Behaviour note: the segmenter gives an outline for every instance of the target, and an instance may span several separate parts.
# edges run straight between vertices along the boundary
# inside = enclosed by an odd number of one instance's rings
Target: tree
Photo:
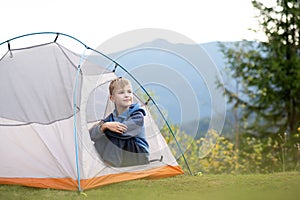
[[[249,65],[249,63],[246,63],[246,59],[251,56],[251,52],[256,54],[256,51],[250,51],[249,47],[251,46],[252,42],[243,41],[241,42],[234,42],[233,44],[227,43],[220,43],[220,47],[222,52],[226,57],[227,68],[224,69],[227,71],[227,77],[229,77],[225,84],[225,91],[229,98],[229,102],[235,102],[232,106],[233,110],[233,121],[235,141],[235,145],[236,149],[239,149],[240,137],[240,133],[241,129],[240,124],[243,120],[240,116],[241,111],[241,107],[245,106],[247,100],[243,98],[246,93],[250,96],[249,91],[247,91],[247,85],[246,80],[243,80],[242,74],[240,70],[242,69],[244,65]],[[242,90],[242,95],[240,94]]]
[[[259,12],[257,18],[260,25],[258,31],[265,33],[266,41],[260,42],[243,41],[238,43],[238,47],[223,49],[223,53],[227,58],[234,77],[238,79],[241,85],[238,89],[238,94],[226,87],[226,93],[229,97],[229,101],[234,103],[235,107],[243,107],[243,117],[250,124],[247,128],[251,133],[261,137],[271,136],[275,133],[281,133],[285,132],[289,134],[292,141],[293,139],[292,135],[297,133],[297,129],[300,125],[300,21],[300,0],[277,0],[275,6],[267,6],[257,0],[253,0],[252,4]]]

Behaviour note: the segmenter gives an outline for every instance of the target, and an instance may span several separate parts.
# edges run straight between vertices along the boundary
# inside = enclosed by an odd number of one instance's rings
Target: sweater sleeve
[[[100,127],[101,121],[104,123],[107,122],[109,122],[112,114],[111,114],[105,118],[95,125],[89,130],[91,140],[94,141],[98,140],[98,139],[105,133],[101,131]]]
[[[100,124],[98,123],[92,127],[89,131],[91,140],[94,141],[95,141],[101,137],[104,133],[100,130]]]
[[[117,138],[122,139],[127,139],[133,137],[142,137],[144,122],[144,116],[142,112],[137,111],[137,112],[132,113],[130,117],[126,120],[121,123],[125,124],[127,126],[127,130],[125,133],[121,134],[113,132],[114,131],[107,130],[104,132],[103,133],[100,129],[100,125],[98,124],[97,124],[89,130],[91,139],[92,141],[96,141],[98,139],[104,134],[108,135],[108,136]],[[108,116],[107,118],[102,121],[106,122],[110,121]]]
[[[127,131],[121,135],[124,135],[122,136],[136,137],[140,136],[142,132],[144,124],[144,117],[142,113],[143,112],[134,112],[129,118],[123,122],[127,127]]]

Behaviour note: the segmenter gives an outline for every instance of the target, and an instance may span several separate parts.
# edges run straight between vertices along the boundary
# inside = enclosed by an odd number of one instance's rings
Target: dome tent
[[[139,82],[123,67],[105,55],[87,46],[76,38],[62,33],[44,32],[24,35],[2,42],[0,46],[8,45],[7,51],[0,60],[0,86],[1,90],[0,107],[0,133],[1,137],[0,154],[0,184],[18,184],[35,187],[71,190],[83,190],[117,182],[142,178],[154,179],[178,175],[183,173],[155,122],[154,118],[149,111],[149,106],[157,108],[155,102]],[[116,68],[124,71],[132,81],[134,86],[134,91],[143,91],[140,95],[134,94],[134,101],[140,103],[147,113],[145,117],[145,133],[150,146],[150,160],[157,160],[148,164],[118,168],[107,165],[99,157],[89,135],[89,128],[112,111],[113,107],[109,100],[108,88],[109,82],[117,77],[115,73]],[[54,41],[26,47],[11,49],[11,43],[20,38],[37,35],[56,35]],[[77,54],[60,44],[57,39],[63,36],[69,38],[84,46],[85,51],[91,51],[98,56],[91,57]],[[141,95],[147,97],[145,102]]]

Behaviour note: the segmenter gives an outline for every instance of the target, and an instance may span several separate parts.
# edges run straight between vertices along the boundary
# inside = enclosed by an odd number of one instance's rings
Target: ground
[[[204,174],[200,176],[183,175],[169,178],[154,180],[136,180],[113,184],[85,191],[84,194],[72,191],[64,191],[48,189],[41,189],[18,186],[0,185],[0,199],[11,200],[27,200],[44,199],[42,200],[58,199],[62,200],[67,199],[112,199],[133,200],[137,199],[150,200],[170,199],[174,200],[179,199],[215,200],[219,199],[226,200],[249,200],[269,199],[276,200],[280,200],[284,199],[289,200],[299,199],[300,193],[300,172],[290,172],[288,173],[260,174],[242,175],[210,175]]]

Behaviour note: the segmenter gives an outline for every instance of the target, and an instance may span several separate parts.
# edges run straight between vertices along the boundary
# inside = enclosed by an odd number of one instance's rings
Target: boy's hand
[[[123,133],[127,131],[127,126],[121,123],[117,122],[108,122],[104,123],[101,127],[101,129],[103,132],[107,129],[114,132],[122,134]]]

